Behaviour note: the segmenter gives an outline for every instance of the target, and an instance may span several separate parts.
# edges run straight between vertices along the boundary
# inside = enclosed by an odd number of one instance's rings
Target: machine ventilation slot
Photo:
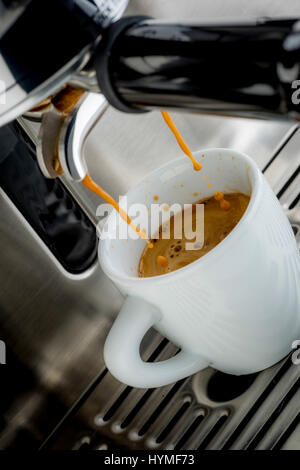
[[[294,208],[298,203],[300,200],[300,192],[298,195],[293,201],[290,205],[289,208],[290,210]]]
[[[156,441],[159,444],[163,442],[167,437],[177,423],[183,416],[190,406],[190,401],[186,400],[181,406],[177,412],[162,431],[157,438]]]
[[[127,386],[121,394],[113,404],[104,416],[102,421],[109,421],[113,416],[133,389],[133,387]],[[144,404],[151,395],[154,389],[152,389],[147,391],[141,399],[125,419],[121,425],[121,428],[124,428],[131,422],[135,415]],[[164,349],[168,343],[168,339],[163,339],[149,358],[146,362],[153,362]]]
[[[262,172],[264,173],[271,165],[276,159],[277,157],[284,148],[293,137],[298,130],[298,128],[296,125],[290,132],[290,133],[287,137],[286,135],[284,140],[279,147],[278,147],[270,160],[263,169]]]
[[[276,386],[281,379],[291,366],[290,356],[284,363],[271,382],[267,386],[264,391],[242,421],[236,429],[232,434],[226,443],[223,447],[224,450],[229,449],[236,440],[240,434],[246,427],[247,425],[263,403],[271,392]]]
[[[279,192],[278,191],[277,197],[280,198],[292,183],[298,175],[300,172],[300,165],[296,170],[282,187]]]
[[[291,423],[278,441],[273,448],[273,450],[280,450],[284,445],[300,423],[300,413],[298,413],[298,414],[294,420]]]
[[[142,397],[131,411],[124,420],[121,424],[121,429],[123,429],[130,425],[130,424],[134,418],[138,413],[140,410],[148,400],[152,394],[155,390],[156,389],[149,389]]]
[[[156,420],[169,403],[185,381],[187,379],[183,379],[179,381],[171,388],[171,389],[166,396],[159,405],[154,411],[149,418],[144,424],[141,428],[138,433],[139,436],[144,436],[150,427]]]
[[[128,396],[129,394],[133,389],[132,387],[126,387],[125,389],[113,404],[104,416],[103,419],[104,422],[106,422],[110,420],[122,404]]]
[[[175,444],[174,450],[179,450],[183,448],[185,444],[194,433],[200,425],[204,419],[205,416],[204,411],[203,413],[198,415],[190,426],[180,439],[176,445]]]
[[[155,361],[155,360],[164,349],[167,345],[170,342],[165,338],[164,338],[157,347],[154,351],[150,356],[147,362],[151,362]]]
[[[261,440],[266,434],[272,425],[276,420],[281,413],[298,390],[300,385],[300,379],[298,379],[298,380],[289,391],[281,402],[261,429],[252,441],[248,447],[249,450],[255,450],[256,447]]]
[[[228,417],[228,413],[226,413],[221,416],[217,422],[206,436],[199,446],[198,446],[197,450],[205,450],[210,442],[217,434],[224,424]]]

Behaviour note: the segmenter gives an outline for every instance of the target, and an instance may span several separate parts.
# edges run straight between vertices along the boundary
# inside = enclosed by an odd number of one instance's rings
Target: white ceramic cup
[[[206,255],[183,268],[165,275],[140,279],[137,274],[139,261],[145,242],[141,240],[101,240],[99,247],[99,258],[103,270],[127,297],[121,310],[113,325],[105,343],[104,356],[107,367],[116,378],[129,385],[144,388],[161,386],[174,382],[209,366],[224,372],[236,375],[254,373],[274,364],[290,352],[293,341],[300,338],[300,256],[290,224],[273,192],[253,160],[246,155],[234,150],[221,148],[198,151],[196,156],[203,164],[203,170],[199,172],[194,171],[190,161],[185,157],[170,162],[152,173],[127,194],[128,205],[137,202],[144,203],[148,208],[153,202],[153,196],[158,194],[160,203],[189,203],[213,195],[213,190],[247,193],[251,195],[248,207],[241,220],[228,236]],[[146,363],[141,359],[139,350],[141,341],[151,326],[182,349],[179,354],[167,360],[154,363]],[[114,238],[115,226],[110,215],[105,229]]]

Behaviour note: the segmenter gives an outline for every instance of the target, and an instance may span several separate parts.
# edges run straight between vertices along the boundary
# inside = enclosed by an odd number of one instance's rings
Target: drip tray
[[[238,377],[228,375],[209,368],[191,377],[161,388],[145,390],[125,386],[114,379],[108,371],[104,368],[96,381],[86,394],[83,400],[73,408],[64,422],[55,430],[44,444],[45,448],[62,449],[150,449],[174,449],[178,450],[199,449],[277,449],[300,448],[299,404],[300,400],[300,365],[294,365],[290,356],[279,363],[261,373]],[[279,146],[272,159],[265,165],[264,172],[279,199],[291,222],[298,244],[300,244],[300,146],[300,130],[293,128],[283,145]],[[144,360],[162,360],[173,356],[177,351],[176,347],[151,329],[143,340],[142,351]]]
[[[148,449],[202,450],[207,449],[280,449],[287,441],[299,422],[299,394],[300,376],[299,366],[293,364],[289,356],[285,360],[259,374],[242,377],[228,376],[209,368],[192,377],[162,388],[145,390],[124,386],[114,380],[108,371],[103,371],[101,381],[83,405],[45,445],[55,449],[113,449],[117,448]],[[148,334],[152,337],[153,346],[159,342],[152,354],[157,356],[157,360],[165,359],[174,354],[174,347],[165,340],[159,341],[158,335],[153,331]],[[107,391],[113,392],[109,399]]]

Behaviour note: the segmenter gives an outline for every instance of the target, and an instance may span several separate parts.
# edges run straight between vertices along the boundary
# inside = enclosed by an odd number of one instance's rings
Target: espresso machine
[[[0,210],[0,338],[2,349],[0,359],[0,449],[176,449],[300,449],[299,397],[300,371],[296,344],[293,354],[274,366],[258,374],[235,377],[208,368],[192,377],[158,389],[137,389],[120,384],[107,370],[103,360],[103,343],[123,300],[122,295],[102,272],[97,260],[97,207],[100,201],[80,184],[88,170],[99,184],[117,198],[151,170],[176,156],[178,151],[155,110],[167,109],[176,112],[176,121],[194,150],[211,146],[234,147],[250,154],[262,169],[289,217],[296,239],[300,244],[300,157],[299,153],[300,139],[300,20],[296,18],[271,18],[227,20],[204,20],[194,0],[187,9],[190,19],[183,18],[183,7],[171,6],[181,20],[169,19],[169,10],[161,9],[162,18],[158,21],[147,3],[110,0],[1,0],[0,6]],[[177,352],[177,347],[152,330],[143,339],[142,354],[145,360],[154,361],[169,358]]]

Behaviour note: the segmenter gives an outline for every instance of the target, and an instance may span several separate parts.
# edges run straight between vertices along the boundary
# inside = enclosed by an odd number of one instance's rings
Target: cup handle
[[[125,301],[120,312],[111,329],[105,343],[104,350],[104,360],[108,368],[114,377],[130,386],[141,388],[151,388],[163,386],[181,379],[198,371],[207,367],[209,363],[197,355],[185,349],[181,350],[177,355],[169,359],[159,362],[149,363],[142,360],[139,351],[141,342],[146,332],[156,323],[160,320],[161,314],[157,308],[144,300],[140,298],[128,296]]]

